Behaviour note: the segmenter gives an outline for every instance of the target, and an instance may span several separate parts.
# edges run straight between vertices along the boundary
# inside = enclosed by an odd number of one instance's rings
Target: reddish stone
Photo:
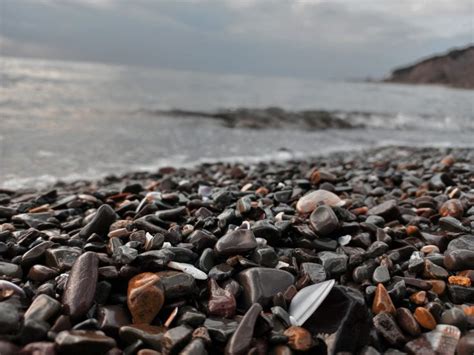
[[[135,276],[129,281],[127,295],[127,304],[132,316],[134,324],[150,324],[159,312],[163,305],[164,301],[164,290],[159,276],[153,273],[146,272]]]
[[[382,312],[387,312],[395,316],[396,310],[388,292],[381,282],[379,283],[376,289],[372,307],[372,311],[374,314],[378,314]]]

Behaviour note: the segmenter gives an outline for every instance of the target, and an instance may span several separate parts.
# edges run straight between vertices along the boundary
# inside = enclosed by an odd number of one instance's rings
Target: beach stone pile
[[[13,354],[189,354],[328,354],[345,353],[374,354],[474,354],[474,151],[465,149],[386,148],[362,152],[343,153],[301,161],[256,163],[251,165],[222,163],[203,164],[193,168],[162,168],[153,173],[130,173],[120,177],[110,176],[101,180],[60,183],[45,191],[0,189],[0,355]]]

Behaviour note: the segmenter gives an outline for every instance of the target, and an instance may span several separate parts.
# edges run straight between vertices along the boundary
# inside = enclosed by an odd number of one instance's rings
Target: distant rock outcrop
[[[412,65],[393,70],[389,78],[385,79],[386,82],[391,82],[417,84],[437,84],[468,89],[474,89],[474,44],[465,48],[452,50],[446,54],[430,57]]]

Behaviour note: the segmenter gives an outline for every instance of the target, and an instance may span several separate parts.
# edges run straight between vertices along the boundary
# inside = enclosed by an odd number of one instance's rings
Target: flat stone
[[[213,341],[220,343],[225,343],[230,336],[234,333],[237,328],[239,323],[233,319],[229,319],[213,317],[208,317],[205,321],[203,326],[208,330],[211,337]]]
[[[403,330],[411,336],[416,337],[421,334],[421,329],[419,325],[413,316],[409,309],[401,307],[396,310],[396,319],[399,326]]]
[[[121,305],[108,305],[99,307],[97,311],[97,318],[99,325],[100,330],[109,336],[113,337],[117,337],[120,328],[131,323],[129,315],[127,310]]]
[[[406,341],[405,337],[395,321],[395,320],[391,314],[383,312],[376,315],[373,319],[373,323],[376,330],[388,343],[394,346],[399,346],[403,345]]]
[[[24,315],[25,320],[32,319],[43,321],[47,321],[57,314],[61,309],[61,303],[53,298],[45,294],[42,294],[36,297]]]
[[[252,231],[247,229],[237,229],[225,235],[218,240],[216,244],[214,249],[217,255],[222,256],[228,256],[245,254],[253,250],[257,247],[257,242],[254,235]]]
[[[388,200],[368,210],[367,214],[370,216],[371,215],[375,215],[383,217],[385,221],[388,221],[393,219],[397,217],[399,214],[398,206],[396,200]]]
[[[45,254],[46,260],[46,265],[49,267],[55,268],[61,271],[65,271],[70,269],[76,260],[81,254],[81,250],[77,248],[60,246],[56,248],[46,250]]]
[[[177,354],[184,348],[191,338],[193,330],[192,328],[186,325],[182,325],[170,329],[166,332],[164,334],[161,342],[162,346],[162,355],[173,354]]]
[[[237,328],[227,343],[225,349],[225,355],[242,355],[246,353],[250,346],[252,339],[257,318],[262,311],[262,307],[259,303],[255,303],[249,308],[244,316],[241,320]]]
[[[56,270],[43,265],[38,264],[32,266],[29,271],[27,277],[30,280],[40,282],[44,282],[53,278],[57,276],[58,272]]]
[[[11,278],[21,278],[23,274],[22,268],[18,265],[11,263],[0,261],[0,275],[5,276]]]
[[[100,355],[107,353],[107,351],[115,347],[116,343],[114,339],[106,336],[103,332],[99,331],[73,330],[69,331],[62,331],[56,336],[55,341],[58,350],[60,354],[83,355],[86,350],[87,354]]]
[[[431,313],[425,308],[421,307],[417,307],[414,313],[414,317],[416,320],[422,327],[426,329],[433,330],[436,326],[437,324],[435,319]]]
[[[143,324],[137,324],[133,325],[128,325],[122,326],[119,330],[119,334],[121,339],[127,344],[131,344],[137,341],[142,341],[146,346],[151,348],[155,350],[161,351],[161,341],[163,337],[163,334],[167,331],[166,327]]]
[[[0,334],[7,334],[16,333],[20,325],[20,314],[18,308],[13,305],[9,303],[4,302],[0,302]]]
[[[326,280],[327,275],[323,265],[315,263],[308,262],[300,264],[302,275],[306,275],[310,278],[311,282],[315,284]]]
[[[469,232],[469,228],[465,226],[457,219],[453,217],[449,216],[445,217],[441,217],[438,222],[440,227],[444,230],[449,232],[460,233],[467,233]]]
[[[389,281],[390,281],[390,274],[388,269],[387,266],[381,265],[374,270],[373,276],[372,274],[372,279],[375,284],[381,283],[385,283]]]
[[[244,270],[237,275],[236,279],[243,288],[243,307],[248,308],[255,303],[259,303],[264,307],[268,305],[273,297],[279,292],[284,292],[288,287],[294,283],[294,277],[288,272],[282,270],[276,269],[257,267]]]
[[[194,277],[186,273],[174,271],[166,271],[164,272],[158,272],[157,275],[161,278],[161,283],[164,289],[166,299],[172,299],[189,296],[195,292],[196,288],[196,283]]]
[[[451,251],[461,249],[466,249],[472,251],[474,251],[474,236],[472,235],[463,235],[450,241],[447,246],[447,251]]]
[[[474,269],[474,251],[463,249],[457,250],[447,251],[444,256],[444,264],[448,270],[454,271],[470,269]]]
[[[79,318],[86,314],[94,300],[98,277],[98,265],[99,261],[97,255],[93,252],[86,252],[77,259],[71,269],[63,296],[63,303],[67,314],[71,316],[71,318]]]
[[[300,198],[297,203],[296,208],[299,213],[303,213],[305,214],[310,213],[315,210],[318,205],[324,204],[330,206],[342,206],[344,203],[338,196],[333,193],[329,191],[323,190],[317,190],[309,193]]]
[[[448,325],[439,325],[433,330],[423,334],[419,337],[407,343],[404,348],[407,351],[411,354],[454,354],[460,337],[461,333],[456,327]]]
[[[54,245],[54,243],[50,241],[43,241],[27,251],[22,257],[21,264],[25,266],[29,266],[41,260],[45,254],[46,250],[50,248]]]

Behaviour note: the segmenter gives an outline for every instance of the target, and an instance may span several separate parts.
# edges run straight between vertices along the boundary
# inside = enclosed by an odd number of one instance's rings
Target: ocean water
[[[216,74],[88,63],[66,62],[2,57],[0,61],[0,187],[11,188],[45,186],[58,180],[93,179],[108,174],[119,174],[134,170],[152,170],[165,165],[190,165],[206,161],[240,161],[247,162],[272,159],[288,159],[325,154],[334,151],[361,149],[389,145],[455,147],[474,147],[474,91],[432,86],[419,86],[343,81],[327,81],[291,78]],[[267,127],[263,129],[227,128],[218,121],[206,118],[170,116],[156,112],[175,109],[211,112],[221,109],[248,108],[264,108],[272,106],[295,111],[308,109],[338,111],[356,126],[362,124],[365,128],[317,130]]]

